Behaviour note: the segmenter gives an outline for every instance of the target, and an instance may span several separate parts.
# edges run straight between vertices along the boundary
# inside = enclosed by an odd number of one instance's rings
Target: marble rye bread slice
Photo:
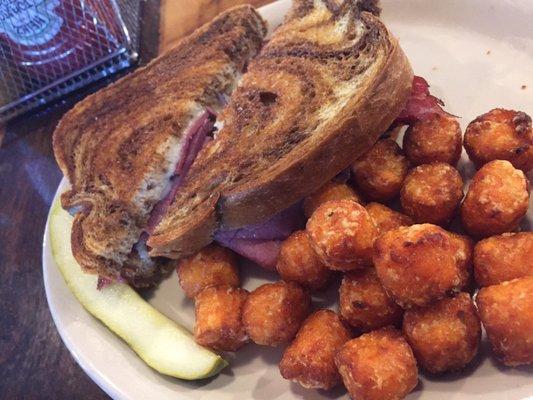
[[[180,161],[184,159],[188,144],[195,135],[194,127],[203,126],[206,110],[216,111],[222,107],[222,98],[231,93],[249,60],[259,51],[266,33],[266,24],[251,6],[241,6],[229,10],[197,30],[160,57],[79,103],[62,118],[54,134],[53,145],[57,163],[70,182],[72,188],[62,195],[62,206],[76,213],[72,231],[72,244],[73,254],[84,270],[111,279],[124,279],[136,286],[149,285],[158,279],[166,265],[164,261],[150,259],[140,238],[148,222],[153,208],[168,192]]]
[[[200,152],[175,199],[147,242],[151,249],[150,255],[178,258],[194,253],[212,241],[214,233],[220,229],[232,229],[265,220],[309,194],[347,167],[373,144],[398,115],[405,105],[411,90],[413,73],[405,54],[377,16],[364,10],[377,11],[376,2],[347,0],[340,4],[330,0],[300,1],[293,1],[293,6],[283,23],[251,63],[220,117],[222,128],[217,137]]]

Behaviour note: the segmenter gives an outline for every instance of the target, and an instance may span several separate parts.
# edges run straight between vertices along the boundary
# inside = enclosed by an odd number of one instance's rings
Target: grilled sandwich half
[[[411,90],[413,74],[409,63],[401,48],[377,16],[376,2],[348,0],[340,3],[330,0],[296,0],[285,20],[256,58],[251,61],[246,73],[219,118],[222,128],[214,140],[205,146],[192,166],[175,198],[147,241],[152,255],[179,258],[195,252],[212,241],[217,230],[237,228],[267,219],[309,194],[347,167],[373,144],[398,115],[405,105]]]
[[[254,9],[248,6],[241,6],[227,11],[189,36],[168,52],[142,68],[82,101],[63,117],[54,134],[53,143],[56,160],[71,184],[71,189],[62,195],[62,206],[75,214],[72,235],[73,254],[85,271],[95,273],[112,280],[123,279],[136,286],[149,285],[157,281],[168,265],[165,261],[148,257],[144,240],[154,223],[154,206],[163,209],[175,192],[196,154],[212,133],[215,113],[224,105],[224,98],[232,92],[244,68],[261,47],[266,31],[265,23]]]

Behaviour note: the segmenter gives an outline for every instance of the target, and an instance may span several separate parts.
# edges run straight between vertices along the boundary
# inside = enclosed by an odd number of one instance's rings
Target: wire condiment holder
[[[57,99],[79,88],[131,66],[138,59],[140,0],[0,0],[0,123]]]

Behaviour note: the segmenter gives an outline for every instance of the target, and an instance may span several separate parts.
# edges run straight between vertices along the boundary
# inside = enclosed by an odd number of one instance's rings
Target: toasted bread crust
[[[317,2],[299,1],[262,51],[252,62],[222,115],[224,126],[217,139],[201,152],[189,174],[185,184],[165,218],[148,241],[152,254],[178,258],[208,243],[217,227],[234,228],[264,220],[312,192],[348,166],[377,140],[380,134],[388,128],[404,106],[411,90],[412,70],[404,53],[378,18],[371,14],[357,11],[357,1],[347,0],[340,6],[329,0],[316,7]],[[192,232],[199,229],[201,220],[210,220],[211,233],[204,225],[202,235]]]
[[[347,105],[341,120],[331,121],[337,126],[332,126],[330,133],[321,146],[314,148],[303,158],[296,158],[288,165],[273,168],[258,179],[241,186],[236,190],[225,193],[219,208],[222,217],[221,224],[225,227],[238,227],[265,219],[310,194],[348,166],[371,147],[391,124],[396,116],[400,113],[411,90],[412,72],[409,62],[394,38],[392,41],[393,47],[386,65],[374,78],[364,98],[358,98],[351,104]]]
[[[265,22],[251,6],[241,6],[228,10],[181,41],[172,49],[150,63],[82,101],[64,116],[54,133],[53,146],[57,163],[71,184],[71,189],[61,196],[63,208],[78,210],[72,229],[72,252],[85,271],[113,278],[125,278],[132,282],[143,282],[160,275],[152,260],[140,257],[132,250],[146,224],[153,205],[164,196],[171,176],[180,157],[183,135],[189,125],[208,107],[219,108],[220,94],[230,94],[236,83],[237,77],[249,60],[260,49],[266,30]]]

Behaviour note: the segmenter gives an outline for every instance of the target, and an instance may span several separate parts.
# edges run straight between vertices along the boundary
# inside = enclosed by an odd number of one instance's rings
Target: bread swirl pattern
[[[313,191],[345,168],[373,144],[381,133],[388,127],[404,106],[411,89],[412,71],[405,56],[395,40],[376,16],[360,10],[360,1],[347,0],[340,5],[332,1],[296,1],[285,21],[276,31],[257,57],[252,62],[221,116],[223,127],[216,139],[200,153],[169,211],[147,243],[153,248],[151,254],[178,258],[193,252],[210,242],[214,231],[220,227],[233,228],[260,221],[280,211]]]
[[[149,64],[79,103],[61,120],[54,134],[54,150],[57,162],[73,187],[61,197],[63,207],[77,212],[73,225],[72,246],[74,255],[85,270],[115,279],[124,278],[135,285],[151,284],[160,274],[160,268],[150,258],[143,256],[143,248],[134,247],[146,225],[152,208],[166,193],[177,164],[183,158],[187,131],[207,108],[220,109],[220,94],[229,95],[248,60],[259,51],[266,31],[265,23],[251,6],[241,6],[227,11],[180,42],[171,50]]]

